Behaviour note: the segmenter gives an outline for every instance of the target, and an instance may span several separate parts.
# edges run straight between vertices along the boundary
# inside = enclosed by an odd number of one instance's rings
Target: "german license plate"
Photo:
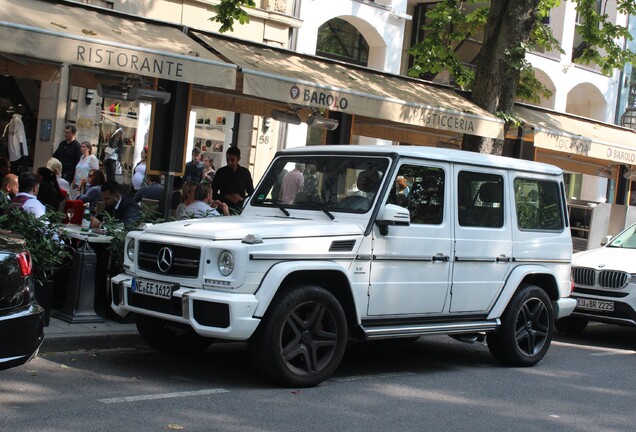
[[[178,289],[177,284],[164,283],[155,281],[133,278],[131,286],[131,292],[137,294],[167,299],[171,299],[172,295],[173,289]]]
[[[583,309],[599,311],[605,311],[610,312],[614,311],[614,302],[610,301],[605,301],[588,299],[578,298],[577,301],[577,307]]]

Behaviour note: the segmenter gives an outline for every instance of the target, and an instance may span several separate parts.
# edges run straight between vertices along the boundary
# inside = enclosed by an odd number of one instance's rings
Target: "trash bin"
[[[94,309],[95,297],[96,255],[86,240],[83,245],[74,253],[65,305],[62,311],[55,313],[54,316],[70,323],[87,323],[104,322],[103,318],[96,314]]]

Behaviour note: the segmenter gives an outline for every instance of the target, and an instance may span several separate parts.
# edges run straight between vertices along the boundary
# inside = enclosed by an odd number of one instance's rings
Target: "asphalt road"
[[[172,357],[156,353],[142,346],[135,348],[40,354],[35,360],[21,367],[0,372],[0,429],[4,431],[255,431],[562,431],[624,432],[636,430],[636,329],[595,324],[575,339],[558,335],[545,359],[534,368],[508,368],[494,362],[485,344],[465,344],[444,336],[425,337],[413,343],[354,343],[349,346],[344,361],[333,378],[312,389],[287,389],[274,387],[255,374],[249,363],[244,343],[215,344],[203,355],[191,357]]]

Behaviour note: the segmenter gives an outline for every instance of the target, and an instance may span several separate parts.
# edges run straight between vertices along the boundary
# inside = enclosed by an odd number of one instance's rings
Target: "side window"
[[[517,219],[517,225],[520,230],[548,230],[559,231],[563,229],[564,223],[562,208],[560,201],[561,196],[558,183],[556,182],[534,179],[518,178],[514,180],[515,204]]]
[[[442,168],[421,166],[405,164],[400,167],[386,203],[399,205],[409,210],[412,224],[441,224],[443,220],[445,174]]]
[[[500,175],[481,173],[475,172],[463,171],[458,174],[458,181],[457,188],[459,209],[458,213],[459,225],[466,227],[474,227],[497,228],[502,227],[504,222],[503,179]]]

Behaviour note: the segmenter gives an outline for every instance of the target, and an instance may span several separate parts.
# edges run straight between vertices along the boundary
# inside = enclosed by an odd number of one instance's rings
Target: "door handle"
[[[496,262],[508,262],[508,263],[512,261],[512,258],[502,254],[496,258]]]
[[[441,253],[439,253],[432,257],[432,261],[435,262],[447,262],[449,261],[449,257]]]

